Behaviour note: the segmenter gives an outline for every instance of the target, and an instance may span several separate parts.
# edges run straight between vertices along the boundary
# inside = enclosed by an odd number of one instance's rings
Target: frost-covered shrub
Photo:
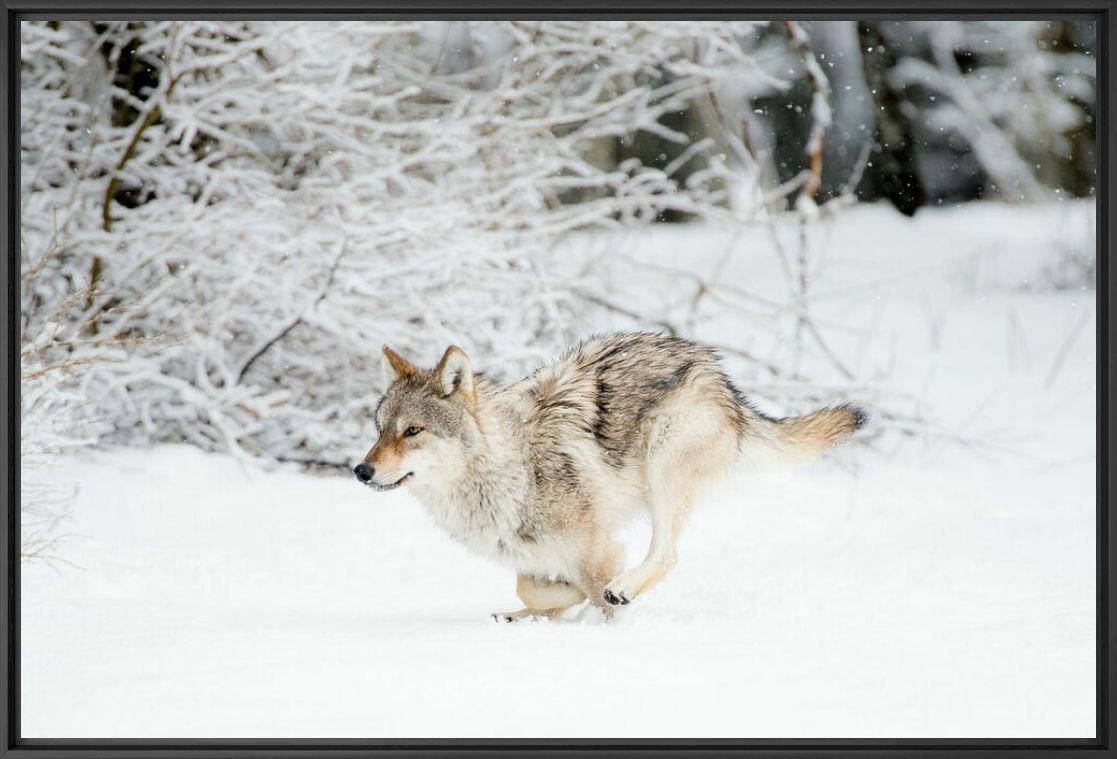
[[[63,307],[41,320],[35,330],[23,329],[21,344],[20,502],[21,506],[21,559],[61,560],[56,550],[60,538],[59,526],[68,516],[79,485],[67,474],[62,455],[94,444],[98,434],[108,429],[79,390],[81,377],[94,365],[105,361],[126,360],[120,343],[100,337],[82,337],[79,332],[82,326],[68,323],[66,302]],[[29,269],[23,276],[24,292],[34,291],[44,268]]]
[[[65,377],[87,412],[111,425],[106,437],[121,442],[178,441],[281,459],[343,461],[366,431],[369,407],[381,382],[379,347],[385,342],[427,361],[448,342],[499,356],[513,369],[523,368],[581,334],[583,304],[552,268],[555,242],[571,231],[645,223],[671,211],[700,216],[722,214],[727,196],[744,196],[720,153],[664,126],[661,118],[740,81],[772,86],[748,57],[749,22],[199,22],[23,23],[21,38],[22,224],[24,269],[41,268],[23,292],[24,335],[38,336],[60,312],[73,342],[93,338],[102,346],[128,345],[120,361],[96,363]],[[629,139],[640,131],[678,142],[702,165],[678,183],[671,172],[629,160],[613,167],[594,159],[602,140]]]
[[[1056,198],[1066,185],[1081,194],[1082,177],[1065,175],[1070,171],[1086,175],[1086,184],[1093,185],[1093,113],[1095,108],[1096,61],[1061,37],[1066,33],[1059,21],[938,21],[912,22],[891,26],[892,44],[904,51],[888,75],[892,85],[905,90],[912,99],[906,106],[911,115],[917,113],[928,129],[952,134],[969,147],[997,196],[1010,200],[1031,201]]]

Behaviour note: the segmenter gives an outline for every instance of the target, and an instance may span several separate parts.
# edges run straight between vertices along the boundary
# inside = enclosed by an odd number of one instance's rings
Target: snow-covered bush
[[[386,342],[423,362],[453,341],[516,374],[599,326],[603,311],[637,326],[672,326],[669,303],[638,310],[605,283],[570,253],[571,232],[631,228],[667,217],[729,221],[743,234],[775,235],[777,215],[794,205],[793,236],[779,244],[790,296],[770,302],[774,320],[761,323],[745,308],[724,308],[795,349],[788,366],[721,346],[763,372],[787,374],[786,397],[801,398],[812,380],[858,382],[810,317],[817,223],[853,202],[861,174],[895,163],[874,158],[888,134],[870,114],[853,166],[836,186],[826,153],[830,121],[849,117],[841,101],[864,66],[880,65],[866,108],[884,87],[894,112],[964,141],[1006,197],[1048,196],[1092,127],[1093,59],[1059,42],[1047,22],[885,22],[846,27],[841,51],[816,49],[818,24],[733,22],[493,21],[461,22],[81,22],[27,22],[21,25],[21,210],[24,346],[48,336],[53,388],[42,393],[99,422],[73,439],[140,443],[171,440],[272,459],[343,464],[367,436],[370,407],[383,385],[379,347]],[[757,142],[755,131],[791,120],[805,137],[790,155],[775,150],[785,133]],[[814,352],[831,371],[833,378],[800,376],[800,354]],[[1068,282],[1093,277],[1089,256],[1072,264]],[[734,283],[699,282],[693,305]],[[808,98],[794,107],[771,96],[784,91]],[[858,40],[872,40],[874,53],[856,54]],[[781,114],[779,122],[755,117],[766,110]]]
[[[67,390],[64,374],[32,365],[24,368],[22,385],[21,460],[20,487],[21,519],[21,560],[57,559],[55,548],[60,538],[59,526],[68,516],[78,486],[61,468],[60,455],[89,444],[89,439],[80,437],[76,413],[82,406],[79,396]]]
[[[932,129],[953,134],[968,145],[999,196],[1009,200],[1034,201],[1058,197],[1067,167],[1092,164],[1093,155],[1083,155],[1075,137],[1084,129],[1093,134],[1092,114],[1095,107],[1096,72],[1094,58],[1060,41],[1060,24],[1051,21],[1008,21],[943,21],[911,22],[900,28],[911,44],[926,48],[926,54],[903,56],[888,75],[894,87],[922,90],[922,98],[909,103],[909,110],[922,109]]]
[[[584,304],[551,267],[556,242],[570,231],[646,223],[671,210],[706,217],[725,213],[725,198],[744,195],[713,143],[667,129],[661,118],[745,80],[753,90],[773,85],[748,56],[751,22],[199,22],[23,23],[21,39],[22,222],[24,269],[41,269],[23,290],[24,335],[35,336],[60,312],[73,343],[93,337],[102,345],[129,344],[125,360],[93,364],[68,377],[86,412],[110,424],[109,438],[123,442],[178,441],[278,459],[343,462],[367,429],[368,412],[381,381],[379,347],[386,342],[427,361],[448,341],[499,356],[516,371],[581,335]],[[642,132],[679,142],[700,166],[677,183],[672,171],[630,160],[614,166],[595,159],[600,143]]]
[[[124,361],[127,356],[121,341],[82,334],[83,325],[72,323],[68,316],[73,302],[64,302],[55,312],[39,320],[36,330],[23,329],[21,335],[21,407],[20,448],[21,560],[63,561],[56,550],[60,538],[59,525],[67,519],[78,485],[67,473],[62,455],[95,443],[98,433],[109,429],[96,415],[79,389],[83,375],[94,365],[107,361]],[[22,278],[24,293],[35,291],[46,266],[37,266],[26,271]],[[56,247],[47,253],[47,261],[57,252]]]

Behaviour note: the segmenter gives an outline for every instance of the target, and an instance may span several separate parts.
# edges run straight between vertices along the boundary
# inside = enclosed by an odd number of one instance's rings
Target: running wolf
[[[617,606],[629,604],[659,581],[676,564],[676,542],[686,515],[702,488],[737,463],[772,457],[799,462],[822,453],[863,426],[867,418],[861,409],[846,404],[794,418],[775,419],[758,412],[723,373],[714,350],[671,335],[636,333],[593,337],[514,385],[501,386],[472,371],[469,357],[457,346],[449,347],[433,370],[419,368],[387,346],[382,348],[394,379],[374,413],[378,440],[354,471],[358,481],[380,492],[406,485],[448,533],[474,551],[511,565],[517,572],[517,594],[526,608],[492,616],[504,622],[531,616],[553,618],[587,599],[610,617]],[[625,571],[615,532],[625,520],[641,512],[651,515],[650,549],[642,562]]]

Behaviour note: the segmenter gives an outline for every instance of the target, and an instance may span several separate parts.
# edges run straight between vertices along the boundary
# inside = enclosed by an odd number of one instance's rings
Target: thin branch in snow
[[[237,375],[237,383],[242,382],[245,376],[255,362],[272,347],[298,326],[304,323],[308,311],[317,307],[328,294],[339,266],[346,252],[348,242],[346,239],[343,243],[328,272],[327,278],[318,295],[310,305],[302,313],[256,350],[244,363]]]
[[[811,127],[805,149],[808,160],[810,174],[799,197],[813,202],[821,185],[822,173],[822,155],[825,133],[832,121],[831,92],[829,81],[814,54],[809,37],[798,21],[785,21],[784,26],[791,41],[792,46],[802,60],[812,92],[811,113]]]

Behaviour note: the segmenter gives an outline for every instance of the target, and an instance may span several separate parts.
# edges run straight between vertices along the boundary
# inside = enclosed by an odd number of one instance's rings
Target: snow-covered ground
[[[824,226],[815,242],[821,263],[811,277],[818,317],[833,350],[881,391],[913,394],[934,412],[936,426],[972,441],[887,437],[872,448],[854,444],[798,471],[739,476],[709,497],[688,525],[677,570],[608,625],[591,615],[579,623],[494,625],[488,612],[518,608],[512,572],[473,556],[441,534],[407,492],[373,494],[347,476],[268,471],[186,447],[102,451],[62,463],[82,485],[62,553],[74,566],[24,565],[22,587],[22,736],[27,737],[1082,737],[1094,736],[1095,299],[1092,291],[1039,289],[1040,273],[1061,247],[1090,240],[1093,204],[1016,207],[975,204],[965,208],[923,211],[910,221],[882,207],[856,207]],[[691,272],[718,265],[728,244],[770,250],[770,240],[678,226],[607,242]],[[774,253],[750,257],[719,274],[765,295],[780,288]],[[782,362],[789,360],[779,340],[707,318],[698,336],[737,335],[741,347]],[[618,303],[658,297],[633,281],[615,293]],[[640,556],[646,528],[629,533],[630,561]],[[354,439],[354,457],[371,444]]]

